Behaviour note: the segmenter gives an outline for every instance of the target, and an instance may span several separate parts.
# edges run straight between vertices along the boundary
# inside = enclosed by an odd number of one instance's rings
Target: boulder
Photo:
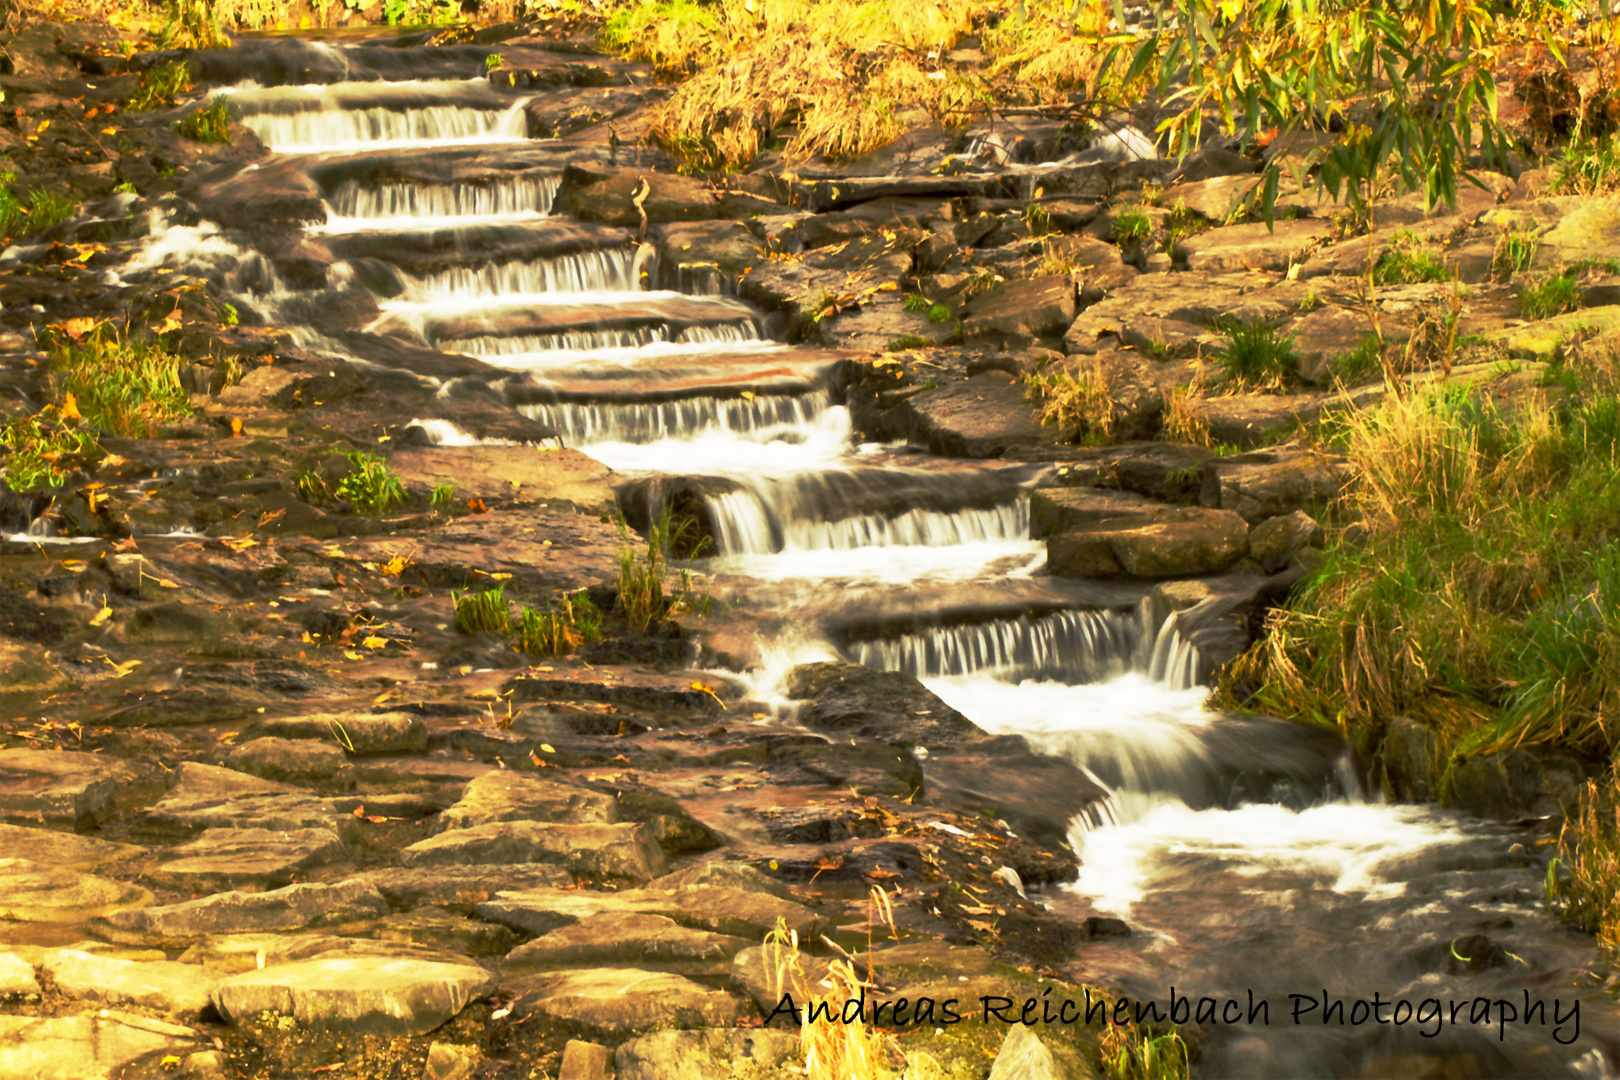
[[[517,821],[544,822],[580,825],[617,823],[618,815],[614,797],[572,784],[525,776],[497,768],[475,778],[466,788],[460,800],[440,815],[437,823],[442,830],[464,829],[499,822]]]
[[[602,913],[556,929],[512,950],[501,964],[502,975],[575,967],[621,965],[691,974],[718,974],[728,969],[734,956],[752,943],[747,939],[685,927],[663,915]]]
[[[42,993],[35,974],[34,966],[11,952],[0,952],[0,997],[12,997]]]
[[[1351,473],[1342,460],[1299,448],[1280,448],[1275,451],[1259,452],[1212,459],[1205,464],[1199,502],[1204,506],[1235,512],[1252,525],[1304,509],[1324,506],[1336,499],[1351,480]]]
[[[87,999],[113,1006],[132,1005],[185,1017],[195,1016],[207,1006],[210,993],[218,980],[196,965],[166,961],[134,961],[101,956],[74,949],[54,949],[45,954],[41,966],[62,993],[70,997]]]
[[[160,794],[166,786],[161,769],[92,753],[24,748],[0,749],[0,816],[9,822],[43,824],[69,828],[94,826],[116,811]]]
[[[1269,519],[1251,529],[1249,540],[1249,554],[1269,573],[1280,571],[1301,551],[1308,547],[1322,547],[1324,543],[1324,531],[1316,520],[1302,510],[1297,510],[1292,513]]]
[[[339,836],[329,829],[303,829],[287,831],[252,828],[206,830],[194,841],[165,850],[163,861],[143,876],[154,884],[195,894],[239,889],[273,889],[291,884],[296,877],[311,869],[347,862],[348,854]]]
[[[264,779],[295,784],[328,784],[342,788],[353,787],[353,768],[340,747],[331,744],[266,736],[237,747],[228,754],[225,762],[229,767]]]
[[[1007,348],[1024,348],[1041,343],[1042,339],[1055,340],[1062,337],[1075,318],[1076,302],[1073,282],[1067,276],[1034,278],[1010,281],[994,287],[970,301],[962,310],[962,334],[969,342],[986,342]]]
[[[1075,577],[1126,575],[1151,578],[1184,576],[1222,572],[1247,553],[1247,525],[1241,516],[1231,511],[1186,508],[1165,510],[1154,514],[1115,518],[1053,536],[1048,541],[1048,564],[1056,575]]]
[[[676,174],[637,169],[590,168],[572,164],[565,168],[553,201],[554,213],[567,214],[578,220],[627,227],[638,227],[642,219],[632,200],[644,182],[650,188],[642,206],[650,223],[709,220],[733,216],[723,212],[719,201],[701,180]]]
[[[796,902],[753,890],[704,885],[667,890],[637,889],[606,893],[578,890],[543,888],[506,893],[477,907],[478,916],[538,936],[598,915],[611,914],[620,917],[636,914],[661,915],[685,927],[756,941],[775,929],[779,919],[806,940],[828,927],[825,917]]]
[[[595,968],[542,973],[504,982],[502,988],[521,999],[515,1008],[526,1017],[539,1017],[582,1034],[617,1041],[631,1034],[665,1028],[732,1027],[744,1012],[743,1004],[723,991],[713,990],[675,974],[632,968]]]
[[[291,740],[309,740],[339,745],[356,755],[426,751],[428,742],[427,731],[420,717],[405,713],[306,713],[301,715],[256,721],[243,730],[241,741],[244,746],[251,740],[267,736]]]
[[[8,921],[27,923],[80,924],[92,919],[129,911],[153,903],[153,895],[145,889],[106,878],[16,858],[0,859],[0,911]]]
[[[484,864],[454,867],[447,866],[397,867],[367,871],[350,880],[363,882],[377,889],[393,907],[407,910],[431,905],[462,914],[470,914],[476,905],[488,901],[501,892],[546,887],[563,887],[573,883],[573,877],[562,867],[538,863],[522,864]]]
[[[855,737],[885,742],[938,747],[981,736],[983,731],[929,690],[914,677],[902,672],[880,671],[845,662],[832,661],[798,665],[788,673],[783,690],[790,697],[806,701],[797,718],[806,728],[842,739]]]
[[[1261,223],[1226,226],[1183,238],[1176,246],[1174,255],[1180,260],[1184,260],[1189,270],[1216,273],[1255,271],[1286,272],[1291,265],[1302,262],[1315,244],[1332,232],[1330,222],[1314,220],[1277,220],[1272,229]]]
[[[447,866],[509,862],[540,862],[560,865],[576,876],[597,883],[643,883],[663,873],[666,858],[649,831],[641,824],[611,824],[573,825],[519,820],[498,822],[449,830],[405,848],[399,857],[408,867]]]
[[[196,1045],[196,1033],[189,1027],[110,1009],[77,1015],[53,1017],[0,1016],[0,1076],[45,1080],[112,1080],[130,1075],[125,1068],[140,1058],[162,1054],[183,1055]]]
[[[180,903],[119,912],[92,922],[92,933],[111,940],[141,940],[179,947],[216,934],[261,931],[288,931],[314,926],[340,925],[377,918],[388,912],[387,902],[375,888],[360,882],[348,881],[335,884],[297,884],[262,893],[227,892]]]
[[[211,828],[253,827],[279,830],[330,829],[346,840],[358,837],[358,824],[351,814],[341,810],[330,800],[292,786],[259,778],[234,770],[185,761],[178,768],[179,780],[167,795],[140,815],[141,830],[162,835],[192,835]]]
[[[801,1052],[798,1033],[765,1029],[739,1030],[709,1030],[692,1031],[670,1030],[644,1035],[621,1044],[614,1053],[617,1080],[739,1080],[744,1077],[781,1075],[800,1063]]]
[[[487,971],[471,965],[376,957],[323,957],[244,973],[225,980],[213,991],[212,1000],[221,1013],[237,1023],[267,1013],[291,1017],[308,1026],[390,1036],[421,1034],[437,1028],[494,988],[495,980]]]
[[[55,830],[6,825],[0,825],[0,859],[27,859],[57,870],[92,872],[108,867],[136,862],[148,854],[148,849],[134,845],[112,842]]]

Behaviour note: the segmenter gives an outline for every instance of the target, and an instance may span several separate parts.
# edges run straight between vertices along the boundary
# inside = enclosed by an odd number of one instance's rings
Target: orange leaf
[[[241,420],[233,417],[230,421],[230,428],[232,436],[241,436],[243,429],[243,424]]]
[[[76,404],[75,394],[67,391],[64,395],[64,401],[60,409],[60,417],[64,420],[77,420],[82,418]]]

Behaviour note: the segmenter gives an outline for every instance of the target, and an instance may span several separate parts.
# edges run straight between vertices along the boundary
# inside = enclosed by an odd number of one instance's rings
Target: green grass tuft
[[[1226,339],[1226,346],[1215,353],[1213,359],[1222,372],[1227,387],[1234,389],[1280,389],[1299,368],[1293,339],[1263,320],[1244,322],[1228,318],[1220,327]]]
[[[457,630],[466,633],[486,632],[505,633],[511,631],[511,616],[509,603],[504,594],[504,586],[498,585],[492,588],[480,591],[466,590],[452,590],[451,596],[454,607],[454,620]]]
[[[399,478],[391,473],[382,457],[366,451],[349,451],[346,455],[352,463],[351,471],[340,480],[335,493],[337,498],[349,502],[358,513],[380,516],[392,509],[407,504],[408,498]]]
[[[183,137],[207,144],[231,144],[231,137],[229,132],[230,114],[226,101],[221,97],[208,107],[190,113],[175,124],[176,132]]]
[[[1572,274],[1562,274],[1549,277],[1534,285],[1523,288],[1519,295],[1520,309],[1525,318],[1533,320],[1546,319],[1572,311],[1579,307],[1579,291]]]

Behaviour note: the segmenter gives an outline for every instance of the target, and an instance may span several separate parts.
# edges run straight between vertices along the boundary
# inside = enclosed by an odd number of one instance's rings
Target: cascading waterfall
[[[461,183],[442,185],[407,183],[389,183],[368,187],[350,179],[337,185],[325,200],[331,217],[353,222],[386,223],[378,227],[397,227],[444,219],[491,217],[548,216],[559,181],[555,176],[522,176],[485,183]]]
[[[563,402],[520,405],[519,411],[560,431],[567,446],[587,446],[598,443],[651,443],[713,430],[744,435],[771,435],[812,424],[833,406],[829,391],[815,391],[800,395],[760,395],[750,398],[726,398],[702,397],[659,402],[610,403],[606,402]]]
[[[752,555],[799,551],[850,550],[872,547],[905,546],[945,547],[964,544],[1003,542],[1028,537],[1030,504],[1024,495],[1001,507],[950,511],[912,510],[893,516],[870,513],[824,516],[830,508],[823,503],[821,515],[800,512],[811,502],[822,476],[807,473],[777,478],[750,478],[745,489],[706,497],[720,555]]]
[[[469,338],[442,342],[440,348],[479,356],[499,365],[502,356],[574,355],[618,350],[631,351],[655,345],[684,346],[689,348],[659,350],[660,355],[676,354],[682,351],[701,353],[716,345],[765,344],[752,320],[739,320],[733,323],[689,327],[673,330],[667,326],[650,326],[631,329],[575,331],[557,334]],[[626,361],[646,358],[650,353],[625,356]]]
[[[417,302],[457,299],[494,298],[510,294],[636,292],[635,250],[631,249],[587,251],[550,259],[491,264],[475,267],[458,267],[420,278],[407,278],[404,299]],[[528,351],[496,347],[488,351]],[[486,338],[472,341],[500,341]],[[483,349],[464,349],[470,353]]]
[[[215,96],[227,98],[241,122],[277,153],[311,153],[486,144],[527,141],[526,101],[495,97],[482,80],[437,82],[371,83],[263,88],[247,86],[220,89]]]

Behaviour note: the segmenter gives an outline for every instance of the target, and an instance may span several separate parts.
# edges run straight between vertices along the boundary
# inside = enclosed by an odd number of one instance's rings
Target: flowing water
[[[869,666],[910,672],[988,731],[1017,733],[1082,765],[1112,793],[1073,828],[1083,867],[1078,882],[1041,898],[1062,912],[1122,917],[1134,933],[1085,947],[1076,974],[1173,1007],[1172,995],[1243,1002],[1241,1023],[1225,1009],[1207,1028],[1198,1076],[1615,1076],[1615,1003],[1590,989],[1591,942],[1563,930],[1538,907],[1538,863],[1523,851],[1532,835],[1423,807],[1385,805],[1365,792],[1336,738],[1279,720],[1208,712],[1203,703],[1208,665],[1176,618],[1155,619],[1151,605],[1019,607],[1002,618],[912,618],[902,627],[805,624],[799,644],[776,643],[775,656],[840,654]],[[1031,539],[1025,469],[935,459],[857,443],[829,370],[764,337],[757,314],[711,275],[680,291],[647,292],[647,252],[621,235],[548,257],[474,259],[422,272],[402,261],[371,330],[526,373],[545,398],[513,404],[618,471],[709,478],[704,498],[717,548],[700,567],[742,591],[757,585],[809,612],[843,585],[916,587],[923,599],[968,586],[989,594],[1028,586],[1043,573],[1044,545]],[[475,146],[494,161],[526,144],[521,99],[500,96],[471,70],[459,78],[222,88],[247,122],[279,154],[327,158]],[[513,241],[550,235],[555,179],[519,161],[505,180],[432,184],[349,178],[327,188],[328,217],[311,235],[363,243],[369,259],[421,248],[421,234]],[[1321,1024],[1332,1003],[1373,999],[1546,1001],[1583,1002],[1582,1024],[1492,1027],[1430,1022]],[[182,238],[160,229],[145,260],[237,259],[244,300],[296,324],[298,294],[206,226]],[[1513,958],[1480,973],[1456,972],[1451,943],[1478,932],[1504,943]],[[423,419],[419,426],[444,443],[474,442],[447,422]],[[352,62],[330,49],[321,62],[345,79]],[[1267,1024],[1249,1015],[1250,998],[1268,1000]],[[359,278],[333,270],[334,288]]]

